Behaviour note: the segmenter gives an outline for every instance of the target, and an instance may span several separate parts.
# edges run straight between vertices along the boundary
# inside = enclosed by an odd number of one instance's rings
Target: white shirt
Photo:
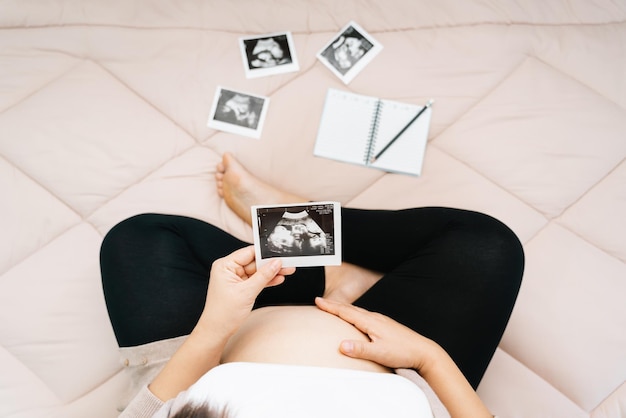
[[[430,405],[423,391],[411,381],[397,374],[320,367],[251,363],[227,363],[214,368],[207,373],[186,392],[185,397],[194,404],[206,403],[217,417],[258,418],[269,417],[274,418],[341,417],[378,418],[388,416],[396,418],[420,418],[433,417]]]

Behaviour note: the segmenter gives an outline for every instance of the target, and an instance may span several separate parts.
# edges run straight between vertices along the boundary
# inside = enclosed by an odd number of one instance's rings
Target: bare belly
[[[390,372],[390,370],[376,363],[364,360],[349,358],[339,352],[339,343],[345,339],[369,341],[368,337],[350,324],[313,306],[279,306],[261,308],[253,311],[238,331],[230,340],[222,354],[222,362],[251,362],[290,364],[342,368],[379,372]]]

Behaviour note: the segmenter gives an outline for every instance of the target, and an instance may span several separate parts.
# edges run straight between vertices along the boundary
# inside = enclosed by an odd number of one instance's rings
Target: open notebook
[[[314,155],[344,162],[362,165],[387,171],[419,176],[421,172],[432,112],[432,108],[428,108],[374,163],[370,161],[381,150],[422,110],[423,106],[383,99],[330,88],[327,95],[314,149]]]

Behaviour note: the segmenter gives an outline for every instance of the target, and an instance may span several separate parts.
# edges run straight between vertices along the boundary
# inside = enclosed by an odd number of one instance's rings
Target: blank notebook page
[[[423,155],[425,151],[432,110],[430,107],[388,148],[372,166],[386,171],[411,173],[418,176],[421,172]],[[388,144],[411,120],[421,110],[422,106],[383,100],[378,125],[378,130],[372,154],[373,157]]]
[[[366,149],[369,139],[372,120],[377,103],[376,99],[366,96],[352,94],[348,95],[336,90],[329,90],[322,116],[322,122],[319,129],[314,151],[315,155],[361,165],[365,163]]]

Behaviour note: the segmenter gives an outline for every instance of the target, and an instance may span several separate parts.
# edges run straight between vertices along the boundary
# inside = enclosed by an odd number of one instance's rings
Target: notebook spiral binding
[[[378,131],[380,120],[380,115],[382,108],[384,104],[382,100],[378,100],[375,108],[373,117],[371,121],[370,128],[368,134],[368,141],[366,149],[365,147],[364,163],[369,165],[374,153],[376,139],[378,135]]]

